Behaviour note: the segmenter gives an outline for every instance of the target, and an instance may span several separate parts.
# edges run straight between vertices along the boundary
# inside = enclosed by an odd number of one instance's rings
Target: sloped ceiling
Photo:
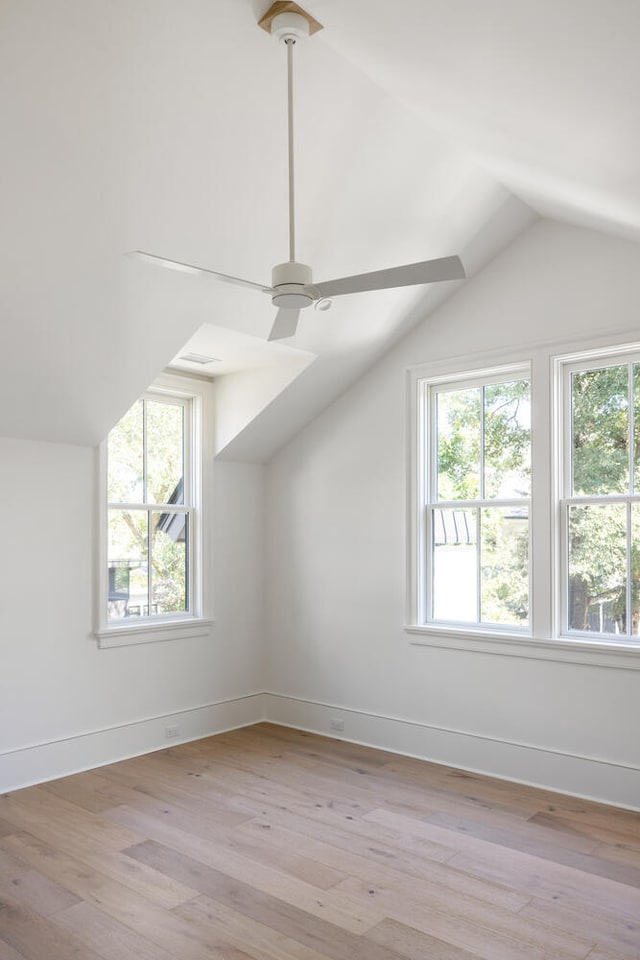
[[[316,6],[328,25],[327,38],[334,49],[373,78],[389,94],[414,107],[427,124],[464,150],[514,193],[531,203],[542,215],[617,232],[632,239],[640,238],[640,126],[638,122],[638,98],[640,94],[640,4],[629,0],[451,0],[404,0],[391,4],[382,0],[318,0]]]
[[[193,337],[215,327],[263,340],[274,316],[269,298],[210,280],[166,272],[124,256],[138,247],[265,283],[274,264],[286,258],[286,88],[283,53],[255,23],[270,3],[233,0],[5,0],[0,6],[0,258],[0,435],[95,445],[138,395]],[[539,213],[637,236],[640,225],[640,149],[636,110],[640,73],[636,49],[640,33],[640,6],[629,2],[582,0],[477,0],[393,0],[309,0],[309,9],[326,28],[296,52],[296,139],[299,259],[312,264],[317,280],[460,252],[470,273],[477,270]],[[367,365],[457,286],[442,286],[337,299],[329,313],[304,312],[294,347],[317,357],[260,415],[260,428],[229,444],[225,455],[264,459],[347,386]],[[282,345],[270,355],[277,366]]]

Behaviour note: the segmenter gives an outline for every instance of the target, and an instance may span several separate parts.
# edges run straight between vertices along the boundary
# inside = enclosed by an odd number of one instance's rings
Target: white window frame
[[[142,395],[142,399],[163,399],[183,404],[185,415],[185,469],[184,474],[185,502],[190,516],[188,574],[189,611],[182,613],[136,617],[134,622],[121,620],[111,621],[107,620],[108,572],[107,437],[98,448],[99,543],[99,563],[95,636],[100,648],[208,636],[213,622],[208,609],[204,590],[205,576],[208,569],[210,506],[206,492],[211,485],[205,482],[212,453],[206,439],[210,431],[205,428],[211,420],[212,384],[177,375],[164,374]]]
[[[407,398],[406,571],[406,606],[404,630],[411,644],[489,654],[640,670],[640,646],[634,642],[604,640],[591,634],[578,636],[563,629],[564,607],[559,581],[565,558],[563,551],[560,507],[563,477],[562,453],[566,435],[562,428],[562,364],[593,358],[640,353],[637,330],[579,341],[536,342],[518,351],[507,349],[431,361],[408,368],[406,375]],[[465,375],[480,377],[493,370],[521,370],[530,367],[531,387],[532,484],[530,518],[530,590],[529,631],[521,632],[463,624],[453,625],[425,622],[422,589],[425,565],[425,543],[421,523],[424,500],[423,444],[424,430],[422,395],[424,381],[458,381]]]
[[[454,508],[465,509],[520,505],[527,505],[530,531],[532,503],[531,496],[511,501],[479,498],[472,501],[438,501],[436,489],[437,480],[436,443],[428,441],[435,431],[435,407],[437,395],[442,391],[471,389],[518,379],[531,380],[530,364],[508,365],[485,369],[464,371],[453,377],[444,375],[424,378],[419,382],[420,424],[418,443],[418,493],[423,520],[418,525],[418,547],[419,567],[416,598],[418,621],[421,625],[434,628],[485,634],[489,631],[504,634],[531,635],[531,614],[529,610],[528,626],[490,624],[483,622],[443,621],[430,616],[430,609],[433,603],[433,552],[429,545],[432,539],[432,528],[430,518],[435,508]],[[531,538],[529,534],[529,569],[531,557]],[[529,575],[529,595],[531,595],[531,576]]]
[[[559,634],[561,639],[584,638],[594,638],[593,632],[570,629],[569,622],[568,596],[569,590],[568,521],[569,507],[577,505],[624,504],[629,512],[631,504],[640,502],[640,494],[623,494],[576,496],[571,491],[572,471],[572,428],[571,377],[573,373],[583,372],[640,362],[640,345],[632,344],[621,349],[617,347],[606,350],[591,350],[555,358],[556,379],[560,410],[558,439],[560,446],[558,460],[558,478],[560,583],[558,592],[559,602]],[[640,636],[636,635],[596,635],[602,645],[623,645],[640,652]],[[628,451],[629,463],[630,489],[634,487],[635,467],[632,442]],[[633,403],[629,405],[630,434],[633,438],[634,422]],[[627,620],[629,620],[631,597],[627,590]],[[630,555],[627,559],[627,581],[630,581]]]

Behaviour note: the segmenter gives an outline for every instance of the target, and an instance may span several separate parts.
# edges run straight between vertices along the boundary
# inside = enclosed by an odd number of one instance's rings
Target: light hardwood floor
[[[640,960],[640,815],[267,724],[262,724],[0,796],[0,960],[249,960],[577,960]]]

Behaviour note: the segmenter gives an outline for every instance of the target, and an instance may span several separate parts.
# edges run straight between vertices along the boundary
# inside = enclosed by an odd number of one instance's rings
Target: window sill
[[[585,638],[540,639],[520,634],[502,633],[423,625],[406,625],[404,629],[412,644],[504,656],[584,664],[611,668],[640,670],[640,644],[595,641]]]
[[[199,618],[192,618],[179,620],[150,622],[133,626],[112,626],[97,630],[94,634],[98,641],[98,648],[107,648],[154,642],[160,642],[177,639],[200,638],[209,636],[214,620]]]

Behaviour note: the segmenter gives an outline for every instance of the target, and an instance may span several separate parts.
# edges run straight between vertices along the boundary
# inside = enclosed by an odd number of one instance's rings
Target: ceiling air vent
[[[201,365],[206,365],[215,362],[221,362],[222,359],[196,353],[187,353],[180,356],[179,359],[185,361]]]

